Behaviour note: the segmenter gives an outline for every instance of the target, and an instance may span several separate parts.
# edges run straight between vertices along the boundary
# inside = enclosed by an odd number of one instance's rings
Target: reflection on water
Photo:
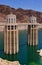
[[[12,61],[17,60],[23,65],[27,63],[27,32],[23,31],[21,32],[19,32],[19,53],[15,55],[8,55],[4,54],[3,47],[4,45],[3,44],[4,40],[3,37],[3,33],[0,33],[0,35],[1,37],[2,35],[2,39],[0,36],[0,40],[1,38],[0,43],[0,51],[1,49],[0,54],[0,58],[1,56],[4,60],[5,59]],[[3,42],[2,43],[2,41],[3,41]]]
[[[38,53],[37,52],[37,46],[28,46],[28,65],[38,65],[39,60],[40,58]]]
[[[6,59],[12,61],[18,60],[18,55],[17,54],[13,55],[15,54],[9,55],[10,54],[6,55],[8,54],[4,54],[4,59]]]
[[[18,60],[21,63],[21,65],[24,65],[25,64],[25,65],[42,65],[42,59],[40,59],[39,53],[37,53],[37,49],[39,49],[42,48],[42,44],[41,43],[42,43],[42,40],[40,38],[42,37],[42,35],[41,35],[42,33],[41,33],[42,31],[40,31],[40,34],[38,34],[39,36],[38,37],[39,37],[40,41],[38,42],[38,46],[27,46],[27,32],[26,31],[19,32],[19,53],[15,55],[6,55],[6,54],[4,54],[3,46],[4,47],[3,41],[4,42],[4,39],[3,38],[4,36],[3,33],[0,33],[0,56],[1,58],[6,59],[12,61]],[[41,36],[40,35],[41,35]],[[41,45],[40,45],[41,44]]]

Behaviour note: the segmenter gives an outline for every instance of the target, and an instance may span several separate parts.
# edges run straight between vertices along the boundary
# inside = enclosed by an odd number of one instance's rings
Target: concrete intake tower
[[[34,45],[32,46],[37,45],[38,45],[38,25],[36,17],[33,16],[29,18],[29,23],[31,23],[31,25],[28,25],[28,45]]]
[[[18,53],[19,49],[19,48],[18,44],[19,46],[18,41],[18,24],[16,22],[16,15],[13,15],[12,13],[8,15],[7,15],[6,19],[7,21],[5,25],[4,34],[4,52],[7,54],[14,54]]]

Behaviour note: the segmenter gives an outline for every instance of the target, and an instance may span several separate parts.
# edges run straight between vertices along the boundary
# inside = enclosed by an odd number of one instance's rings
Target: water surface
[[[10,61],[13,61],[18,60],[21,64],[22,65],[26,64],[27,65],[42,65],[42,61],[40,55],[39,57],[39,53],[37,53],[37,49],[41,49],[42,47],[42,30],[39,30],[38,37],[38,46],[28,46],[27,39],[27,35],[28,37],[27,33],[29,32],[25,31],[20,31],[19,34],[19,53],[15,55],[8,55],[4,54],[4,33],[0,32],[0,57],[4,59],[6,59]]]

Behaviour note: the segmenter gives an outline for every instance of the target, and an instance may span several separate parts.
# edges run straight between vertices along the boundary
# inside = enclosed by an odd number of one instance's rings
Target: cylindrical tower
[[[7,18],[6,26],[5,24],[4,36],[4,52],[7,54],[14,54],[18,53],[19,49],[18,36],[18,24],[16,22],[16,15],[13,15],[12,13],[8,15],[7,14],[6,20]]]
[[[28,45],[38,45],[38,27],[36,17],[33,16],[29,18],[29,23],[31,23],[31,25],[28,25]]]

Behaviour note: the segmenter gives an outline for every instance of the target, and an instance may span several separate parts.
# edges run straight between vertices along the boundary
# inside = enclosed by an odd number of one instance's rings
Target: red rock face
[[[37,22],[42,23],[42,12],[40,12],[32,10],[25,10],[21,8],[16,9],[14,8],[8,7],[10,6],[0,5],[0,19],[2,22],[6,20],[6,15],[10,14],[10,12],[11,12],[17,16],[17,22],[28,22],[29,17],[33,15],[33,16],[37,17]]]

